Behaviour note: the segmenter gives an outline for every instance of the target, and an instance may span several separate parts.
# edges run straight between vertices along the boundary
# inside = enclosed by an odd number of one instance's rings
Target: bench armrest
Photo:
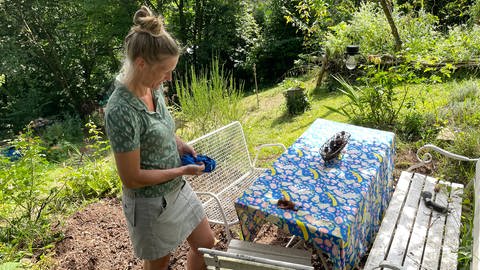
[[[407,169],[408,172],[412,171],[412,170],[423,166],[431,162],[432,160],[432,156],[431,154],[427,152],[421,157],[420,156],[421,152],[425,151],[426,150],[433,150],[445,156],[456,160],[465,161],[470,161],[474,162],[479,160],[479,158],[469,158],[461,155],[455,154],[436,146],[432,144],[426,144],[417,150],[416,156],[419,162],[418,164],[415,164],[411,166]]]
[[[222,218],[224,222],[224,224],[228,224],[227,216],[223,207],[220,200],[217,195],[211,192],[200,192],[196,191],[194,192],[198,195],[204,195],[211,196],[214,201],[215,201],[216,207],[220,210]],[[232,237],[229,230],[227,229],[226,232],[227,238],[229,241]],[[227,227],[228,229],[228,226]]]
[[[271,144],[263,144],[256,147],[255,148],[256,154],[253,163],[253,167],[256,167],[256,163],[261,150],[264,148],[269,147],[282,147],[285,152],[287,149],[285,145],[280,143],[273,143]]]

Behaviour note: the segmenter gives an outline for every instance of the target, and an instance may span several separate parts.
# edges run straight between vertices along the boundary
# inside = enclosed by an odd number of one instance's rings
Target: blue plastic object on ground
[[[15,161],[21,158],[22,156],[21,152],[14,147],[15,146],[10,146],[2,151],[4,156],[8,157],[11,162]]]
[[[204,172],[211,172],[215,170],[216,164],[215,160],[205,155],[198,155],[194,157],[190,154],[186,154],[181,157],[182,163],[182,165],[195,164],[196,166],[198,162],[202,162],[206,165],[205,166]]]

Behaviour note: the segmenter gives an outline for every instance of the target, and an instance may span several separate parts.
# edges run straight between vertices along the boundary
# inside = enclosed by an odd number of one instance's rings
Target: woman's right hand
[[[204,173],[205,167],[204,163],[200,163],[196,165],[192,164],[182,166],[184,169],[184,175],[200,175]]]

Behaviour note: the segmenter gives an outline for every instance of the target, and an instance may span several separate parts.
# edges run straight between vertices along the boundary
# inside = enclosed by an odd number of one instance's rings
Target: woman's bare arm
[[[166,182],[176,177],[184,175],[202,175],[205,168],[204,164],[194,165],[188,165],[169,169],[157,170],[145,170],[140,168],[140,150],[136,148],[136,150],[128,152],[114,154],[116,162],[118,173],[125,187],[134,189]]]

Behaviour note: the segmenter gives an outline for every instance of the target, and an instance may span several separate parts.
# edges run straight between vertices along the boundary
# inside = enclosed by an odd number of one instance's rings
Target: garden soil
[[[126,270],[142,270],[142,261],[134,257],[128,234],[124,216],[122,211],[120,198],[110,198],[98,201],[75,213],[64,223],[64,239],[56,245],[54,259],[56,264],[52,269],[65,269],[72,270],[76,269],[95,270],[117,269]],[[289,236],[273,227],[267,225],[259,232],[256,242],[277,245],[284,245],[289,241]],[[189,249],[188,244],[185,242],[175,250],[171,256],[169,269],[174,270],[186,269],[186,255]],[[225,250],[227,240],[222,226],[213,225],[212,227],[218,241],[214,249]],[[320,262],[316,255],[312,255],[312,263],[317,266]],[[233,227],[232,232],[238,231],[238,227]],[[308,249],[307,245],[298,247]]]

